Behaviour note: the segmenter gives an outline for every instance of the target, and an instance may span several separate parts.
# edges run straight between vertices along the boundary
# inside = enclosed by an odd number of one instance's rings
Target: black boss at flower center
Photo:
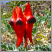
[[[16,25],[22,25],[22,21],[18,20],[16,23]]]
[[[35,18],[31,18],[27,21],[30,23],[35,23],[36,21],[36,19]]]
[[[10,21],[10,25],[14,25],[14,22],[12,21]]]

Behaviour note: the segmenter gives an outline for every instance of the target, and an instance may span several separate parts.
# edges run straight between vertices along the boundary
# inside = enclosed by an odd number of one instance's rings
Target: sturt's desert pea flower
[[[35,17],[33,16],[31,10],[29,2],[28,2],[25,8],[24,17],[25,15],[26,21],[26,39],[25,48],[27,44],[27,39],[28,37],[30,41],[33,45],[32,39],[32,35],[33,25],[36,21]]]
[[[25,23],[24,16],[22,10],[18,7],[16,5],[15,11],[13,7],[13,10],[12,17],[9,23],[13,28],[17,37],[17,46],[18,48],[21,43],[22,43],[25,32]]]
[[[29,2],[28,2],[25,8],[25,10],[24,15],[22,11],[19,7],[16,6],[15,10],[13,6],[13,10],[12,17],[9,23],[13,28],[17,37],[17,47],[19,47],[23,40],[23,36],[25,39],[25,48],[27,44],[27,39],[28,37],[30,41],[33,45],[32,38],[32,33],[33,25],[36,21],[35,17],[33,16],[31,10]]]

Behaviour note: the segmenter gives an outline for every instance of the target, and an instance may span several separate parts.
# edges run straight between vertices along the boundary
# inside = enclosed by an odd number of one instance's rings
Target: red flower
[[[13,12],[12,17],[9,23],[13,28],[17,36],[17,47],[22,43],[25,32],[25,22],[23,13],[21,9],[16,6],[15,11],[13,7]]]
[[[29,38],[30,42],[33,43],[32,40],[32,35],[33,23],[37,22],[36,21],[35,17],[33,16],[31,10],[29,2],[28,3],[26,6],[24,14],[24,16],[22,10],[18,7],[16,5],[15,11],[13,6],[13,10],[12,17],[9,23],[13,28],[17,36],[17,47],[19,47],[19,46],[22,42],[23,41],[23,37],[24,37],[26,41],[25,44],[25,48],[27,44],[27,38]]]
[[[25,48],[27,44],[27,39],[28,37],[30,41],[33,45],[32,39],[32,35],[33,23],[37,22],[36,21],[35,17],[33,16],[31,10],[29,2],[28,3],[26,6],[25,10],[24,15],[26,19],[26,41]]]

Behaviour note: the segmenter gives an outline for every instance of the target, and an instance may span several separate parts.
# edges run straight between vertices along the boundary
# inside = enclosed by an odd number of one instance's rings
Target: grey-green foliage
[[[46,13],[44,16],[40,16],[36,15],[38,14],[34,15],[36,19],[36,23],[35,21],[33,28],[32,35],[35,34],[38,30],[38,26],[44,25],[46,22],[47,20],[47,24],[46,27],[50,28],[51,26],[51,13],[48,13],[44,11],[44,12],[42,10],[42,13]]]
[[[40,46],[35,45],[35,47],[34,51],[51,51],[51,47],[47,46],[50,44],[46,45]]]
[[[4,48],[6,50],[11,51],[9,50],[14,51],[26,51],[24,46],[22,45],[20,45],[17,49],[16,44],[12,44],[8,43],[9,44],[4,43],[4,45],[2,41],[1,43],[1,48]],[[35,51],[51,51],[51,48],[49,44],[47,45],[39,46],[35,45],[35,48],[32,49]]]
[[[5,19],[1,18],[1,33],[3,33],[7,31],[11,32],[12,30],[14,32],[13,28],[9,25],[10,18]]]
[[[16,44],[15,44],[10,43],[12,44],[8,43],[8,44],[1,42],[1,48],[3,49],[4,48],[6,50],[11,51],[9,50],[14,51],[25,51],[25,50],[24,46],[21,45],[17,48]]]

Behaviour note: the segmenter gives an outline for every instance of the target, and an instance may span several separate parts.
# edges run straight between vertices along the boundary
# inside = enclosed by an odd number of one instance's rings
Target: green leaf
[[[44,46],[43,51],[47,51],[47,50]]]
[[[3,44],[3,42],[0,43]]]
[[[7,49],[7,47],[5,45],[1,45],[2,48]]]
[[[8,45],[9,50],[13,50],[13,48],[9,46]]]
[[[33,25],[37,27],[38,26],[37,23],[37,22]]]
[[[45,45],[41,46],[44,47],[45,47]]]
[[[38,50],[38,47],[36,45],[35,49]]]
[[[49,12],[49,10],[44,10],[47,12]]]
[[[43,50],[43,47],[40,46],[39,49],[42,50]]]
[[[47,50],[50,51],[51,51],[51,48],[48,47]]]
[[[50,28],[51,26],[51,24],[47,24],[47,27]]]
[[[32,33],[35,34],[37,31],[37,27],[33,27],[33,29]]]

